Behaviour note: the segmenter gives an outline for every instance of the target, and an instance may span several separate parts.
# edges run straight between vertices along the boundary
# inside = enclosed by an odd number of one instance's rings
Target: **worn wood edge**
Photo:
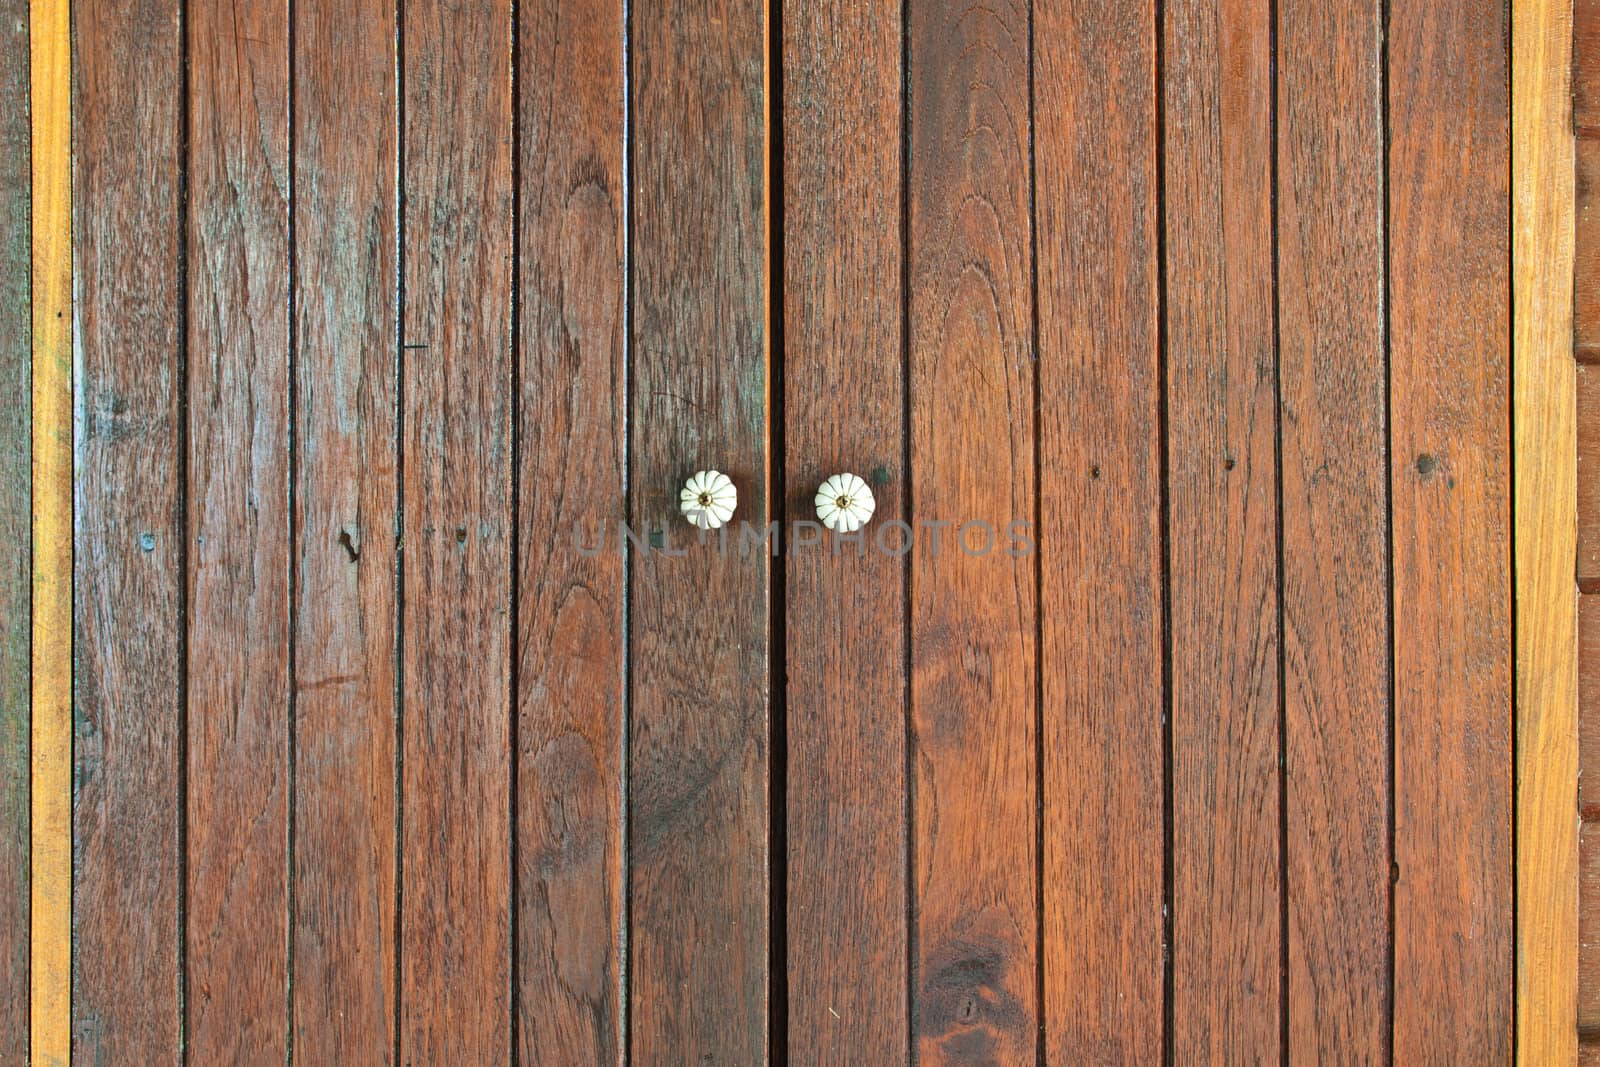
[[[1571,121],[1571,0],[1515,0],[1512,11],[1513,321],[1513,410],[1516,680],[1517,1059],[1523,1065],[1573,1063],[1577,1055],[1576,995],[1578,934],[1577,667],[1575,368],[1572,350],[1574,211],[1574,151]]]
[[[32,0],[30,8],[32,158],[32,374],[33,576],[31,748],[30,1060],[41,1067],[65,1067],[70,1057],[71,864],[72,524],[73,423],[71,277],[71,74],[69,0]]]

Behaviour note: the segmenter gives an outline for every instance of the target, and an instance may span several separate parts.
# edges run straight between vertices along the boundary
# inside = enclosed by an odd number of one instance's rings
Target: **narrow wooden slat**
[[[0,1062],[24,1062],[28,1054],[30,969],[30,721],[32,522],[32,405],[23,401],[31,392],[31,166],[29,17],[24,0],[5,0],[0,3],[0,205],[0,394],[8,399],[0,408]],[[56,440],[53,451],[70,459],[70,444]],[[62,413],[58,405],[53,411],[68,416],[59,429],[70,428],[70,406]],[[45,374],[46,380],[59,386],[61,378]],[[70,494],[61,497],[70,507]]]
[[[1266,0],[1178,0],[1164,7],[1166,311],[1171,646],[1173,1050],[1178,1062],[1234,1062],[1279,1045],[1281,995],[1278,620],[1272,180],[1272,10]]]
[[[1398,1063],[1503,1062],[1512,1056],[1513,933],[1512,923],[1509,347],[1508,30],[1501,0],[1391,0],[1388,39],[1391,361],[1395,699],[1394,1059]]]
[[[757,0],[708,0],[691,6],[633,5],[630,25],[633,233],[631,266],[633,297],[630,512],[635,528],[658,533],[661,549],[636,553],[631,580],[630,864],[631,868],[630,1014],[633,1063],[761,1063],[768,1054],[769,945],[769,558],[764,550],[738,553],[738,523],[761,531],[769,520],[768,431],[766,4]],[[700,469],[718,469],[731,477],[740,496],[727,551],[698,541],[678,512],[678,488]]]
[[[1032,1062],[1038,1038],[1036,841],[1033,832],[1038,809],[1036,713],[1036,558],[1012,550],[1012,523],[1035,520],[1034,366],[1032,344],[1029,124],[1029,15],[1026,3],[914,3],[909,9],[910,237],[910,447],[913,521],[950,523],[935,552],[931,537],[911,554],[911,603],[914,837],[913,1019],[919,1063]]]
[[[1576,569],[1577,580],[1586,591],[1600,591],[1600,367],[1577,365],[1571,387],[1575,400],[1575,435],[1576,469],[1575,477]]]
[[[1600,0],[1570,0],[1572,44],[1571,48],[1572,62],[1571,76],[1573,95],[1573,119],[1578,128],[1600,132]]]
[[[1600,350],[1600,126],[1595,132],[1578,137],[1575,152],[1576,184],[1573,316],[1573,335],[1581,360],[1593,361]]]
[[[1572,337],[1574,170],[1571,106],[1572,0],[1525,0],[1513,6],[1512,109],[1514,365],[1513,369],[1515,602],[1516,1036],[1518,1063],[1528,1066],[1572,1062],[1576,1054],[1575,982],[1578,921],[1577,597],[1572,575],[1576,550],[1575,391]]]
[[[187,248],[188,577],[186,1018],[187,1052],[197,1063],[279,1059],[286,1055],[289,687],[288,301],[289,281],[289,34],[287,6],[276,0],[254,0],[226,7],[202,3],[188,8],[189,118]]]
[[[1574,977],[1576,984],[1574,1000],[1575,1007],[1574,1034],[1580,1029],[1593,1032],[1600,1031],[1600,909],[1593,905],[1600,897],[1600,823],[1586,822],[1581,827],[1578,868],[1576,874],[1577,889],[1584,904],[1578,915]]]
[[[1600,821],[1600,714],[1589,714],[1590,709],[1600,709],[1600,596],[1585,594],[1578,599],[1578,651],[1579,775],[1581,812],[1585,820]],[[1592,910],[1600,917],[1600,898],[1583,897],[1582,902],[1584,910]]]
[[[619,0],[548,0],[519,4],[520,212],[520,468],[520,561],[517,636],[518,792],[516,1013],[522,1064],[621,1062],[622,867],[623,607],[625,577],[617,530],[626,517],[626,196],[624,162],[623,7]]]
[[[787,843],[788,1033],[792,1063],[902,1063],[908,1055],[906,876],[905,567],[903,530],[888,524],[905,518],[902,333],[901,162],[901,5],[861,4],[855,0],[788,0],[784,6],[784,355],[787,512],[791,520],[816,520],[815,491],[829,475],[851,470],[870,482],[877,507],[859,548],[825,533],[817,545],[788,552],[786,586],[788,790]]]
[[[19,522],[31,504],[31,524],[9,528],[8,543],[31,546],[32,582],[9,594],[27,598],[6,603],[5,648],[31,651],[30,673],[17,678],[6,672],[3,716],[21,732],[0,739],[0,760],[31,759],[14,765],[23,775],[16,800],[31,807],[20,819],[7,812],[6,824],[32,833],[11,852],[21,895],[6,913],[9,980],[0,1060],[66,1067],[71,1053],[73,798],[72,722],[73,616],[72,95],[70,10],[66,0],[37,0],[26,7],[30,18],[26,31],[20,3],[1,16],[17,25],[15,58],[31,57],[27,106],[7,113],[31,118],[31,128],[7,133],[6,144],[32,201],[5,201],[6,273],[5,334],[19,345],[31,324],[31,369],[24,348],[6,348],[5,365],[16,408],[31,373],[31,421],[21,430],[32,438],[7,438],[6,482],[6,514]],[[10,270],[30,271],[29,261],[8,264],[31,251],[31,273],[13,282]],[[15,558],[26,567],[26,548]],[[31,318],[24,310],[31,295]]]
[[[396,585],[397,135],[395,4],[390,0],[295,0],[294,15],[295,450],[294,465],[295,716],[294,875],[292,1031],[297,1062],[330,1064],[357,1053],[368,1062],[387,1062],[393,1054],[395,1017],[395,757]]]
[[[159,1063],[177,1060],[181,1020],[180,930],[182,691],[185,565],[180,408],[185,371],[181,289],[183,64],[179,0],[74,0],[73,190],[79,425],[76,447],[74,740],[73,1057],[82,1062]]]
[[[403,607],[401,1016],[401,1062],[500,1063],[510,1056],[510,799],[511,416],[512,178],[511,13],[508,0],[468,8],[445,0],[408,0],[403,9],[403,211]]]
[[[1388,575],[1382,16],[1379,0],[1292,0],[1278,5],[1278,226],[1284,653],[1289,1056],[1294,1059],[1385,1063],[1389,1030],[1390,641]]]
[[[1157,234],[1155,3],[1088,0],[1035,10],[1035,54],[1041,511],[1044,792],[1044,985],[1048,1062],[1160,1063],[1163,1046],[1163,766],[1163,644]]]

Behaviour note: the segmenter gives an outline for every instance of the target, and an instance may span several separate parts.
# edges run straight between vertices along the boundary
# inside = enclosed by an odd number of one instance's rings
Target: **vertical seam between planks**
[[[766,553],[769,583],[768,595],[769,827],[769,952],[768,1061],[779,1065],[788,1063],[787,943],[787,772],[788,768],[786,606],[787,561],[780,544],[787,513],[786,434],[784,399],[784,223],[782,11],[784,0],[768,0],[765,45],[767,172],[767,342],[768,440],[766,449],[768,520],[778,522],[777,555]]]
[[[1518,579],[1517,463],[1515,401],[1517,387],[1515,210],[1516,144],[1510,130],[1515,98],[1515,55],[1511,0],[1503,0],[1501,9],[1505,63],[1505,95],[1507,109],[1505,289],[1508,313],[1506,328],[1507,352],[1504,424],[1507,435],[1506,501],[1508,524],[1507,551],[1508,691],[1508,718],[1506,724],[1510,740],[1509,825],[1511,873],[1509,880],[1511,965],[1509,979],[1511,1053],[1515,1062],[1520,1044],[1518,998],[1519,989],[1518,968],[1521,957],[1520,888],[1520,776],[1522,744],[1518,724],[1519,694],[1518,659],[1519,642]]]
[[[631,1063],[631,926],[632,920],[631,803],[632,659],[631,622],[633,552],[631,539],[624,536],[622,546],[621,636],[619,754],[619,873],[621,902],[618,920],[618,978],[617,1059],[624,1067]],[[621,435],[623,454],[620,465],[625,526],[631,531],[633,523],[632,472],[632,408],[634,393],[632,350],[634,318],[633,284],[632,93],[632,0],[621,0],[622,98],[620,102],[622,127],[623,310]]]
[[[1154,107],[1156,234],[1156,289],[1159,464],[1158,490],[1160,518],[1161,660],[1163,851],[1162,955],[1163,971],[1163,1063],[1170,1067],[1175,1063],[1175,846],[1173,749],[1171,555],[1171,523],[1169,453],[1168,357],[1165,102],[1165,9],[1163,0],[1155,0],[1153,9]]]
[[[906,1058],[908,1065],[917,1063],[916,1021],[919,1006],[916,994],[917,963],[916,886],[916,796],[917,748],[914,701],[913,548],[902,558],[904,794],[904,819]],[[901,360],[903,520],[910,528],[914,517],[911,372],[911,126],[912,122],[910,22],[909,0],[900,0],[901,59],[900,202]]]
[[[1278,780],[1279,968],[1279,1017],[1280,1063],[1290,1064],[1290,882],[1288,812],[1288,741],[1285,621],[1286,614],[1282,386],[1279,208],[1280,157],[1279,146],[1279,0],[1269,0],[1270,126],[1271,297],[1274,392],[1274,448],[1276,608],[1276,684],[1278,744],[1277,776]]]
[[[188,968],[187,923],[189,887],[188,864],[189,729],[189,578],[190,562],[188,525],[189,507],[189,308],[190,286],[188,244],[190,216],[190,177],[192,88],[189,49],[190,15],[189,0],[180,0],[179,54],[181,83],[179,126],[178,284],[177,305],[179,340],[177,453],[179,590],[178,609],[179,650],[178,655],[178,843],[177,951],[178,1063],[188,1062]]]
[[[518,1044],[520,1008],[519,983],[519,860],[519,820],[520,708],[518,699],[520,654],[520,428],[521,347],[520,343],[521,159],[520,4],[512,0],[509,5],[509,66],[512,194],[511,203],[511,247],[509,301],[510,350],[509,449],[509,611],[507,696],[509,897],[508,902],[508,1035],[510,1064],[514,1067],[521,1061]]]
[[[394,63],[396,148],[394,162],[395,248],[394,368],[395,374],[394,401],[395,498],[394,527],[395,548],[394,571],[395,602],[393,619],[394,677],[393,743],[394,747],[394,810],[393,1013],[393,1064],[402,1064],[403,979],[404,833],[404,650],[405,590],[404,540],[405,420],[405,249],[406,201],[404,181],[405,141],[405,86],[404,29],[405,0],[395,0]]]
[[[288,514],[287,604],[288,608],[287,667],[286,853],[285,948],[286,960],[285,1015],[286,1064],[292,1067],[294,1060],[294,995],[296,931],[296,906],[297,692],[298,589],[295,579],[297,553],[297,469],[298,459],[297,348],[298,327],[297,318],[298,262],[296,252],[296,114],[295,67],[296,45],[296,0],[287,0],[287,179],[288,199],[286,224],[288,272],[287,315],[287,444],[286,471]]]
[[[1045,831],[1046,795],[1044,700],[1044,590],[1041,537],[1043,523],[1042,490],[1043,435],[1038,264],[1038,211],[1036,146],[1036,106],[1035,3],[1029,0],[1027,35],[1028,58],[1027,77],[1028,105],[1028,176],[1030,263],[1030,310],[1033,423],[1034,615],[1035,840],[1034,868],[1035,882],[1035,955],[1036,1067],[1046,1067],[1048,1060],[1048,1014],[1046,1003]]]
[[[1382,329],[1384,401],[1383,464],[1385,499],[1385,577],[1387,676],[1387,845],[1389,868],[1385,878],[1387,901],[1387,994],[1384,1009],[1389,1017],[1385,1032],[1385,1062],[1393,1064],[1395,1043],[1394,1018],[1396,951],[1396,886],[1398,869],[1396,847],[1396,702],[1396,687],[1393,448],[1392,429],[1391,218],[1389,167],[1391,148],[1391,128],[1389,103],[1390,33],[1391,0],[1378,0],[1380,123],[1380,174],[1382,213]]]

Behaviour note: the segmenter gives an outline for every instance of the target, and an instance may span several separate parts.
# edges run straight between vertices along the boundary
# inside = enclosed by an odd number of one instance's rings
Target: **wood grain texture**
[[[72,56],[70,10],[65,0],[38,0],[30,5],[27,33],[31,71],[29,100],[31,175],[31,493],[32,499],[31,670],[21,684],[33,690],[28,743],[31,760],[28,889],[28,961],[26,973],[28,1020],[14,1040],[27,1042],[26,1054],[0,1056],[46,1067],[65,1067],[71,1056],[73,845],[73,576],[74,432],[73,427]]]
[[[1236,1062],[1279,1045],[1281,988],[1278,561],[1272,181],[1272,7],[1264,0],[1177,0],[1164,6],[1165,193],[1170,651],[1171,658],[1173,1054],[1178,1062]]]
[[[619,0],[549,0],[518,5],[520,54],[520,330],[519,334],[520,550],[516,687],[519,715],[517,762],[517,1032],[522,1063],[621,1063],[622,1048],[622,777],[625,571],[616,536],[626,516],[626,192],[624,163],[623,8]]]
[[[1575,152],[1576,185],[1573,314],[1573,337],[1579,361],[1592,364],[1600,361],[1600,126],[1594,131],[1577,137]]]
[[[1578,891],[1585,905],[1579,912],[1576,962],[1575,1029],[1594,1033],[1600,1030],[1600,909],[1593,906],[1594,901],[1600,900],[1600,824],[1587,822],[1581,825],[1579,863],[1577,874]]]
[[[188,549],[186,1049],[197,1062],[277,1061],[287,1055],[288,938],[289,562],[289,31],[287,6],[275,0],[254,0],[233,5],[194,4],[188,13],[189,112],[187,250],[187,513]]]
[[[294,587],[295,600],[294,991],[291,1022],[296,1059],[306,1063],[334,1063],[357,1050],[367,1063],[393,1059],[395,1015],[397,416],[397,126],[395,5],[387,0],[295,0],[294,15],[295,446]]]
[[[1591,709],[1600,709],[1600,596],[1586,594],[1579,597],[1578,610],[1578,672],[1580,811],[1584,821],[1600,821],[1600,714],[1590,714]],[[1584,910],[1592,910],[1600,917],[1600,898],[1585,898],[1582,902]]]
[[[1575,128],[1600,133],[1600,0],[1570,0],[1572,55],[1571,79],[1572,85],[1572,108]]]
[[[1519,1064],[1571,1063],[1576,1053],[1575,996],[1578,894],[1577,595],[1572,576],[1576,549],[1576,454],[1574,365],[1571,357],[1574,183],[1571,83],[1571,0],[1527,0],[1513,7],[1512,65],[1513,395],[1515,595],[1516,1041]]]
[[[29,7],[21,0],[0,1],[0,394],[8,399],[0,408],[0,1063],[25,1062],[29,1044],[30,934],[30,695],[32,620],[32,459],[31,272],[32,268]],[[70,406],[66,407],[57,451],[70,461]]]
[[[1576,568],[1577,582],[1587,592],[1600,592],[1600,366],[1576,365],[1571,388],[1574,395],[1576,468],[1575,478]]]
[[[511,11],[507,0],[469,8],[446,0],[408,0],[403,10],[403,387],[403,602],[401,1062],[501,1063],[510,1059],[511,855],[510,795],[511,415],[511,317],[513,250]]]
[[[1390,651],[1387,493],[1382,8],[1376,0],[1290,0],[1278,6],[1278,228],[1285,723],[1289,1057],[1381,1064],[1387,1057],[1390,1005]]]
[[[1044,988],[1048,1062],[1159,1063],[1163,1047],[1163,901],[1163,807],[1156,802],[1163,777],[1163,684],[1160,408],[1156,138],[1155,3],[1120,0],[1078,0],[1066,5],[1040,5],[1034,24],[1041,500],[1044,811]]]
[[[181,285],[183,76],[178,0],[74,0],[72,11],[75,49],[73,223],[78,372],[75,512],[75,723],[73,1059],[86,1063],[159,1063],[177,1060],[181,1025],[179,920],[183,633],[185,588],[180,405],[185,372]]]
[[[1012,522],[1032,523],[1036,514],[1030,222],[1029,17],[1025,3],[912,3],[909,13],[910,235],[910,442],[913,521],[950,523],[936,551],[931,539],[911,552],[911,613],[914,835],[913,1021],[918,1063],[1034,1062],[1039,1032],[1037,932],[1036,557],[1013,550]],[[988,523],[994,548],[979,556],[986,534],[963,524]]]
[[[905,588],[904,530],[887,524],[906,519],[902,313],[901,178],[901,11],[899,5],[862,5],[853,0],[789,0],[784,7],[784,368],[787,513],[791,520],[816,520],[815,491],[833,473],[853,470],[869,481],[877,505],[860,547],[832,535],[786,554],[787,726],[787,924],[789,1057],[792,1063],[905,1062],[908,1054]]]
[[[701,545],[676,510],[679,487],[697,469],[718,469],[731,477],[739,496],[735,521],[762,531],[769,520],[767,254],[768,227],[766,5],[755,0],[711,0],[691,6],[640,5],[630,9],[633,155],[631,518],[636,530],[661,532],[662,549],[635,553],[631,582],[630,858],[631,862],[630,1007],[632,1060],[637,1063],[760,1063],[768,1056],[769,948],[769,557],[763,548],[740,554],[736,532],[723,553],[714,537]]]
[[[1500,0],[1392,0],[1389,25],[1391,390],[1391,478],[1393,500],[1395,709],[1394,1059],[1398,1062],[1504,1062],[1512,1056],[1513,950],[1510,556],[1509,84],[1506,10]]]

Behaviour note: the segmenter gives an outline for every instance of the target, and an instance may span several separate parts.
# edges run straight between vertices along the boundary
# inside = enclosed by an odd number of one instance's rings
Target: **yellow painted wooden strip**
[[[70,1026],[72,823],[72,484],[73,462],[70,50],[69,0],[31,0],[33,335],[33,546],[31,964],[31,1062],[38,1067],[64,1067],[70,1060]]]
[[[1571,0],[1513,0],[1513,287],[1514,329],[1513,408],[1515,488],[1517,741],[1517,973],[1518,1063],[1528,1065],[1572,1064],[1576,1058],[1577,904],[1578,887],[1577,738],[1575,370],[1571,347],[1573,252],[1574,166],[1570,110]]]

